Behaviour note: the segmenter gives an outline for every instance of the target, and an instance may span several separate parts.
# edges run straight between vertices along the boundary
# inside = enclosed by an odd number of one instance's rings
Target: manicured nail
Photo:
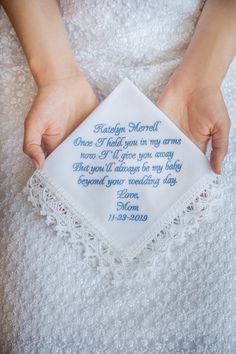
[[[34,164],[37,170],[38,169],[39,169],[40,166],[39,165],[37,161],[33,159]]]

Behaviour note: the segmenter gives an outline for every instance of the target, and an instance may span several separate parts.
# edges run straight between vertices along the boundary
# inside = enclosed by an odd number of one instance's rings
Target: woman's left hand
[[[221,166],[228,149],[228,142],[230,126],[230,120],[220,87],[214,86],[197,85],[193,85],[188,77],[183,70],[177,69],[171,77],[168,82],[157,102],[157,106],[205,153],[209,139],[212,138],[212,148],[210,161],[213,171],[219,175],[221,172]]]

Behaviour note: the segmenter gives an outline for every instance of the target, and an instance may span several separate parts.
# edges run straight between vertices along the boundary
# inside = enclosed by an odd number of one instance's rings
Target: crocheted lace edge
[[[58,235],[67,240],[72,247],[76,245],[81,258],[94,269],[99,270],[104,276],[108,276],[112,280],[121,280],[126,277],[127,278],[148,276],[148,269],[152,268],[154,263],[157,250],[165,252],[168,257],[168,238],[174,238],[179,243],[183,243],[187,235],[196,232],[207,213],[209,217],[209,208],[213,214],[221,193],[216,194],[223,182],[222,177],[211,173],[204,176],[187,191],[170,209],[161,220],[157,229],[155,223],[151,228],[145,237],[145,245],[140,252],[130,259],[122,256],[112,248],[113,247],[99,237],[99,232],[94,232],[95,229],[73,204],[62,188],[61,188],[40,170],[36,170],[29,179],[23,191],[33,206],[39,210],[40,214],[46,217],[46,223],[52,226]]]

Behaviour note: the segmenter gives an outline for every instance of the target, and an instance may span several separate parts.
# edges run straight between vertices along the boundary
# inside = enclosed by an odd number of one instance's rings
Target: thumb
[[[23,148],[23,152],[30,157],[33,161],[36,167],[37,168],[41,168],[45,159],[45,156],[42,149],[41,144],[42,135],[41,135],[39,127],[37,127],[36,122],[31,119],[26,118],[25,120],[24,127],[24,135]]]
[[[229,124],[225,123],[224,123],[219,126],[216,129],[212,134],[212,150],[210,160],[211,166],[214,172],[218,174],[221,174],[221,166],[225,156],[227,154],[228,148]]]

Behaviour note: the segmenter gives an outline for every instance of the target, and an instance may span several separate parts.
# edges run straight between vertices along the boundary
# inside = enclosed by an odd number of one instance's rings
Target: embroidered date
[[[109,214],[108,221],[139,221],[143,222],[147,221],[148,217],[148,215],[146,214],[133,214],[129,215],[125,214]]]

